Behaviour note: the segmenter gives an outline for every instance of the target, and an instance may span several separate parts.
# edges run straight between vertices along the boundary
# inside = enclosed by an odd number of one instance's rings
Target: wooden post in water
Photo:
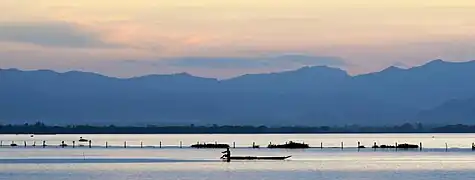
[[[92,140],[89,140],[89,148],[92,148]]]
[[[71,142],[73,143],[73,148],[75,148],[75,141]]]
[[[128,142],[124,141],[124,148],[127,148],[127,143]]]
[[[343,150],[344,149],[344,145],[342,141],[341,143],[341,149]]]
[[[323,142],[321,142],[321,144],[320,148],[323,149]]]
[[[27,145],[26,141],[24,141],[24,142],[24,146],[26,149]]]
[[[448,145],[449,144],[445,143],[446,151],[447,153],[448,149]]]
[[[106,140],[105,144],[105,148],[108,148],[108,142]]]
[[[0,141],[0,147],[3,146],[3,141]]]
[[[36,147],[36,142],[35,140],[32,146],[35,147]]]
[[[422,143],[421,141],[420,143],[420,150],[421,152],[423,148]]]
[[[162,148],[162,141],[160,141],[159,146],[159,148]]]
[[[234,141],[233,143],[233,147],[235,150],[236,146],[236,143]]]
[[[397,152],[398,148],[398,143],[396,141],[395,145],[395,149]]]
[[[143,142],[141,142],[140,147],[143,148]]]
[[[180,148],[182,148],[182,141],[180,141]]]
[[[42,145],[44,149],[46,146],[46,141],[45,142],[44,140]]]

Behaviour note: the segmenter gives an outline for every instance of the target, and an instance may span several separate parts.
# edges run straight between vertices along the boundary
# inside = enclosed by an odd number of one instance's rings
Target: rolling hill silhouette
[[[475,94],[475,61],[463,62],[446,62],[439,59],[421,66],[405,69],[390,67],[382,71],[363,75],[351,76],[342,70],[323,66],[305,67],[296,70],[276,73],[246,75],[224,80],[196,77],[186,73],[166,75],[153,75],[124,79],[109,77],[93,73],[75,71],[62,73],[47,70],[31,71],[23,71],[15,69],[0,69],[0,123],[19,123],[40,121],[50,124],[147,125],[192,124],[257,125],[346,125],[354,124],[367,125],[390,125],[408,122],[441,123],[472,123]]]

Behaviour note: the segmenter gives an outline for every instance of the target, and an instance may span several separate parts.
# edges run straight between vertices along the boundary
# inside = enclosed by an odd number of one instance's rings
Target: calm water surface
[[[393,180],[402,178],[419,180],[462,179],[475,179],[475,153],[470,150],[471,143],[475,141],[475,134],[329,134],[321,135],[299,134],[283,135],[274,134],[270,135],[50,135],[46,136],[10,135],[0,135],[3,146],[0,150],[0,179],[58,179],[87,180],[112,179],[116,180],[129,179],[160,179],[171,180],[204,179],[208,180],[235,179],[264,179],[280,180],[289,179],[335,179],[348,180],[381,179]],[[235,161],[228,163],[219,160],[221,150],[205,149],[191,149],[186,147],[197,142],[216,142],[234,144],[238,147],[232,150],[233,155],[272,155],[281,156],[292,155],[292,159],[285,161]],[[329,148],[315,148],[304,150],[287,150],[249,149],[253,142],[262,146],[272,143],[283,143],[289,140],[308,143],[315,147],[320,147],[320,143]],[[375,142],[379,144],[411,143],[416,144],[423,142],[424,150],[404,151],[363,149],[359,151],[355,148],[358,141],[369,148]],[[57,146],[63,141],[71,146],[73,141],[77,141],[80,137],[91,139],[93,148],[81,147],[61,148]],[[43,140],[47,141],[48,147],[42,149],[40,145]],[[8,147],[13,141],[20,147]],[[339,149],[342,141],[346,149]],[[109,143],[110,148],[104,148],[105,142]],[[123,148],[124,141],[127,141],[127,149]],[[180,140],[185,148],[179,148]],[[22,147],[26,141],[28,148]],[[30,147],[35,141],[37,146]],[[140,148],[141,142],[145,148]],[[159,148],[160,141],[163,148]],[[446,142],[448,147],[446,152]]]

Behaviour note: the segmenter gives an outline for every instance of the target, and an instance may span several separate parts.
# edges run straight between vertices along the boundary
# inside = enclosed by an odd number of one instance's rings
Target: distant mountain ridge
[[[391,67],[379,72],[353,76],[340,69],[321,66],[305,67],[292,71],[262,74],[251,74],[223,80],[198,77],[185,73],[166,75],[150,75],[124,79],[104,76],[99,74],[75,71],[60,73],[48,70],[24,71],[13,69],[0,69],[0,123],[19,123],[40,121],[50,124],[115,124],[119,125],[210,124],[235,125],[349,125],[353,124],[370,125],[389,125],[410,122],[439,123],[443,122],[464,123],[475,123],[474,113],[456,113],[452,108],[459,106],[466,107],[466,104],[450,103],[456,100],[462,101],[475,99],[475,81],[471,80],[475,75],[475,61],[461,62],[447,62],[440,60],[434,60],[424,65],[406,69]]]
[[[420,119],[422,123],[430,123],[438,125],[442,125],[462,123],[475,123],[475,97],[470,99],[466,99],[452,100],[445,103],[435,108],[421,112],[417,115],[416,119]]]

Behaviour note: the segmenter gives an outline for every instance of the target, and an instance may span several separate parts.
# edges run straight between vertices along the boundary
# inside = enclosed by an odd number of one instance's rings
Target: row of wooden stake
[[[68,146],[65,142],[63,140],[59,146],[64,148]],[[13,147],[18,146],[13,140],[12,143],[9,145]],[[358,149],[363,148],[364,148],[359,141],[357,147]],[[47,147],[46,141],[42,141],[42,147]],[[88,141],[88,147],[91,148],[92,148],[92,141]],[[127,145],[127,141],[124,141],[123,147],[125,148],[129,147]],[[76,147],[76,141],[72,141],[72,146],[73,148]],[[183,143],[181,140],[178,147],[183,148]],[[110,147],[107,141],[105,143],[105,148],[106,148]],[[324,148],[323,143],[322,141],[320,144],[320,148],[322,149]],[[344,144],[345,143],[341,142],[341,149],[344,149]],[[254,141],[252,146],[253,148],[258,147],[258,145],[257,147]],[[160,140],[159,144],[159,148],[162,148],[162,143]],[[449,144],[445,143],[445,149],[448,150],[448,145]],[[27,141],[24,141],[24,147],[27,147]],[[140,142],[140,148],[143,148],[143,142]],[[233,142],[233,148],[236,148],[236,144],[237,143]],[[36,142],[35,140],[32,146],[34,147],[36,146]],[[475,144],[472,144],[472,149],[474,149],[475,151]],[[420,143],[420,147],[419,145],[420,150],[422,150],[422,143]],[[0,146],[3,146],[3,141],[0,141]],[[397,148],[397,144],[396,142],[396,146]],[[216,144],[218,143],[216,142],[215,142]],[[375,145],[376,147],[376,142]],[[83,146],[85,145],[80,145]]]

